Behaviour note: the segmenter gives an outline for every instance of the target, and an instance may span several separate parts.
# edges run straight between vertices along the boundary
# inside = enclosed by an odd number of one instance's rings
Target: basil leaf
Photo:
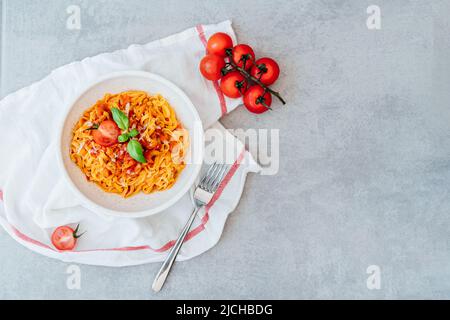
[[[121,134],[118,138],[118,141],[121,143],[128,141],[130,137],[128,133],[123,133],[125,134]]]
[[[125,113],[120,110],[117,108],[112,108],[111,110],[113,118],[116,123],[121,130],[127,130],[129,126],[129,120]]]
[[[136,129],[132,129],[129,133],[130,138],[131,137],[134,137],[138,135],[139,133],[140,132]]]
[[[146,160],[143,154],[143,148],[140,143],[136,140],[130,140],[128,143],[127,147],[127,151],[131,157],[137,161],[142,163],[146,163]]]

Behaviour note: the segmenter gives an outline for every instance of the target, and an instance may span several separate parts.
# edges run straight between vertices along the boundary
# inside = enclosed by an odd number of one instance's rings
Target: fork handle
[[[167,257],[157,275],[152,285],[152,289],[156,292],[159,292],[163,286],[168,275],[175,261],[181,247],[182,247],[185,237],[186,237],[201,206],[197,206],[194,210],[179,236],[174,245],[171,249]]]

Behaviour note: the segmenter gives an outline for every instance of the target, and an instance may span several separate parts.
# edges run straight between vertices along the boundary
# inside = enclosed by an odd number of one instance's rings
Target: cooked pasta
[[[165,98],[160,95],[150,95],[142,91],[127,91],[117,94],[108,94],[85,111],[73,129],[73,135],[70,150],[70,157],[82,171],[88,180],[95,183],[107,192],[119,194],[123,197],[129,197],[140,192],[148,194],[157,191],[165,190],[172,187],[185,166],[185,158],[189,143],[189,135],[179,122],[173,109]],[[127,142],[119,143],[116,136],[113,144],[107,146],[99,144],[94,138],[100,124],[111,122],[113,118],[111,111],[114,107],[118,109],[129,119],[129,130],[136,129],[138,133],[130,139],[139,141],[145,158],[145,163],[137,161],[127,152]],[[123,127],[119,134],[125,134]]]

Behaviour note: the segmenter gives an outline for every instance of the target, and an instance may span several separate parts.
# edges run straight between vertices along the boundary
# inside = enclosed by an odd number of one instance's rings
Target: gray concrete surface
[[[2,0],[1,91],[4,95],[43,77],[56,67],[84,57],[163,37],[199,23],[212,23],[231,18],[240,41],[251,43],[259,56],[270,55],[280,62],[283,72],[277,87],[290,103],[285,107],[276,107],[274,112],[255,117],[242,108],[223,118],[223,124],[230,128],[280,128],[280,172],[274,176],[250,176],[240,205],[228,220],[221,242],[210,251],[190,261],[177,264],[164,291],[156,295],[149,289],[159,264],[117,269],[82,266],[82,290],[67,290],[66,285],[66,264],[40,256],[22,247],[0,230],[0,298],[121,299],[208,298],[259,298],[264,299],[293,298],[450,298],[450,37],[450,1],[364,0],[240,1],[103,1],[57,0],[33,1]],[[67,6],[75,3],[81,6],[82,27],[80,31],[66,30]],[[366,8],[373,3],[381,7],[382,30],[368,30],[366,26]],[[378,265],[381,269],[381,290],[369,290],[366,286],[368,265]]]

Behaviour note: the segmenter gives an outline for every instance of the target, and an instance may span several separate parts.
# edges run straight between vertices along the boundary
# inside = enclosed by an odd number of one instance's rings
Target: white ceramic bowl
[[[110,74],[100,79],[83,91],[70,105],[64,120],[59,131],[59,145],[58,160],[68,184],[83,204],[94,212],[121,217],[136,218],[143,217],[155,214],[169,207],[182,197],[194,183],[200,171],[203,157],[204,136],[201,121],[196,109],[185,93],[172,83],[157,75],[145,72],[135,71],[128,71]],[[92,182],[88,182],[84,174],[70,159],[70,144],[72,136],[72,129],[81,116],[83,112],[108,93],[118,93],[129,90],[141,90],[153,94],[159,93],[165,97],[174,109],[179,120],[188,131],[190,136],[190,146],[186,159],[187,165],[172,188],[161,192],[156,192],[148,195],[141,193],[126,199],[116,194],[106,192]]]

